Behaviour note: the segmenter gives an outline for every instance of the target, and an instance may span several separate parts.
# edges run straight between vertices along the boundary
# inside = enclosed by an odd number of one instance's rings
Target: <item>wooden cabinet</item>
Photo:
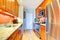
[[[17,0],[0,0],[0,9],[2,9],[16,16],[18,16],[18,8],[19,6]]]
[[[22,38],[21,31],[17,29],[7,40],[21,40]]]
[[[44,40],[46,40],[46,26],[44,25],[40,25],[40,31],[39,31],[41,39]]]

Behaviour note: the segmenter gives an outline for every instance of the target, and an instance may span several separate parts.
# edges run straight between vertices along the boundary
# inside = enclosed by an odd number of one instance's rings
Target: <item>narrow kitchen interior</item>
[[[59,32],[60,28],[60,0],[37,0],[39,1],[35,0],[0,0],[0,40],[60,40],[60,30]]]

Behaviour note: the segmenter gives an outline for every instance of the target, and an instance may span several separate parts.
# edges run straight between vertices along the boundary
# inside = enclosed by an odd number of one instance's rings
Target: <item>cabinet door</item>
[[[0,0],[0,9],[2,9],[9,12],[10,13],[16,16],[18,16],[18,4],[17,0]]]
[[[21,31],[20,30],[16,30],[7,40],[21,40],[22,38]]]

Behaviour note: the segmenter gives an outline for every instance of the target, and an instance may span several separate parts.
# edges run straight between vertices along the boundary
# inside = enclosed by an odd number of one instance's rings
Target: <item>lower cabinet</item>
[[[6,40],[21,40],[22,39],[21,30],[18,30],[18,29]]]
[[[46,40],[46,28],[45,27],[47,26],[41,25],[40,26],[40,31],[39,29],[40,36],[42,40]]]

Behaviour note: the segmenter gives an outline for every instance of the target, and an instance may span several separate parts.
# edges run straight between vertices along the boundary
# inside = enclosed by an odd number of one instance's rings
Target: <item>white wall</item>
[[[25,15],[26,18],[24,20],[24,28],[25,30],[29,29],[33,29],[34,17],[35,12],[34,9],[25,9],[25,11],[26,17]]]
[[[23,2],[22,3],[25,8],[28,8],[33,9],[31,8],[36,9],[37,6],[41,4],[44,0],[23,0]]]
[[[23,19],[23,6],[19,6],[19,12],[18,16],[19,18]]]
[[[19,5],[19,10],[18,17],[22,19],[23,21],[23,9],[22,0],[17,0]]]

